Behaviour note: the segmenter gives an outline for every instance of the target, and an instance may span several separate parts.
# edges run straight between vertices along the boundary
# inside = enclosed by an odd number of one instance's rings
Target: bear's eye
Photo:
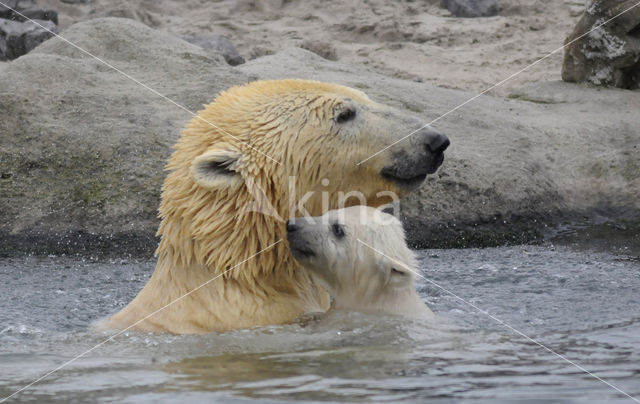
[[[340,124],[347,122],[355,118],[356,114],[356,112],[354,108],[349,107],[340,112],[338,116],[336,118],[336,122]]]
[[[391,271],[392,275],[397,275],[406,276],[407,274],[406,272],[402,271],[399,270],[395,268],[391,268]]]
[[[345,236],[344,227],[338,223],[335,223],[331,225],[332,234],[333,233],[335,237],[340,238],[344,237]]]

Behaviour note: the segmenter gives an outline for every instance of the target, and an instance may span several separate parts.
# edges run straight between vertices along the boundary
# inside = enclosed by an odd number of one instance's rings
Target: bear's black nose
[[[297,226],[295,224],[292,220],[288,220],[286,224],[286,229],[288,233],[292,233],[296,231],[297,230]]]
[[[430,130],[425,137],[425,144],[428,150],[435,154],[441,154],[447,149],[450,144],[449,138],[445,135],[441,133]]]

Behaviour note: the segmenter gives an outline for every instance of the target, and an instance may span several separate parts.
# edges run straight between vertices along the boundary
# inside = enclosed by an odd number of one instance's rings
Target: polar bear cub
[[[332,309],[352,310],[369,313],[390,314],[412,316],[427,316],[434,315],[417,294],[414,285],[415,258],[413,253],[406,245],[404,232],[401,223],[397,218],[378,209],[364,206],[354,206],[347,208],[329,211],[325,215],[317,217],[298,218],[287,223],[287,236],[292,254],[301,265],[308,270],[327,290],[333,299]]]

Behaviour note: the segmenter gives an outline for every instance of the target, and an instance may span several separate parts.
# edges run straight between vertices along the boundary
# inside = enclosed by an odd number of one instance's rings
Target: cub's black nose
[[[292,233],[296,231],[297,229],[297,227],[293,221],[289,220],[288,220],[286,224],[286,229],[288,233]]]
[[[443,134],[436,132],[431,131],[425,138],[426,148],[427,146],[428,150],[435,154],[440,154],[444,152],[448,147],[450,145],[450,141],[448,137]]]

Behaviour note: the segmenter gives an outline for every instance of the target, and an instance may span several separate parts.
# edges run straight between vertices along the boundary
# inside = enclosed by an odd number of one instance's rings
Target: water
[[[416,402],[566,403],[591,402],[633,403],[629,398],[426,281],[418,281],[419,292],[439,318],[431,322],[340,313],[304,323],[198,336],[179,336],[126,333],[105,344],[15,396],[11,401],[168,402],[199,402],[203,400],[242,403],[255,401]],[[458,250],[427,250],[420,252],[422,273],[429,279],[592,372],[631,395],[640,398],[640,260],[632,256],[550,245]],[[89,322],[116,311],[128,302],[145,283],[153,270],[154,262],[126,260],[96,261],[64,257],[24,257],[0,260],[0,397],[6,396],[104,340],[109,335],[87,331]]]

